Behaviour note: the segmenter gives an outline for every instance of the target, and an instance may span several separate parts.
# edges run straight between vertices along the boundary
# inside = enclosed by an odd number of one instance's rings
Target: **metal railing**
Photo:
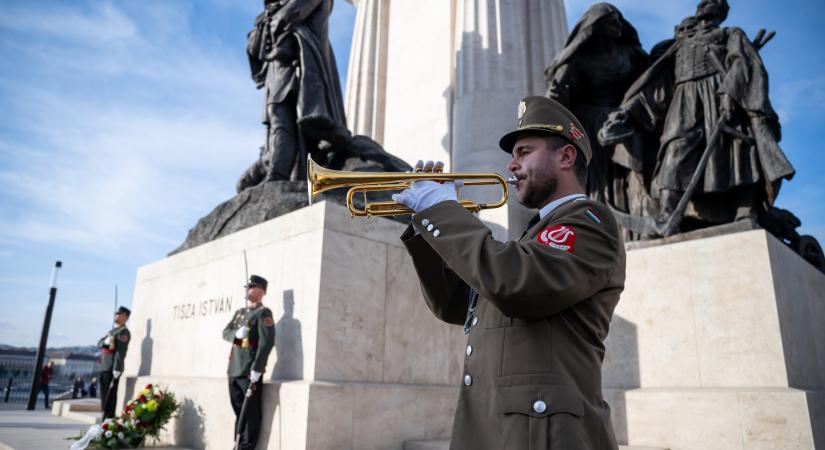
[[[28,401],[30,390],[30,380],[22,378],[9,378],[5,384],[3,391],[3,403],[18,403],[23,404]],[[71,398],[74,383],[57,381],[49,383],[49,401],[59,400]],[[40,391],[37,397],[38,404],[43,405],[44,392]]]

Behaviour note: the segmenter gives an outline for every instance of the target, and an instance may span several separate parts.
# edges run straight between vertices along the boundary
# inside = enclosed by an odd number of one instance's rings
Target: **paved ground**
[[[0,408],[0,450],[67,450],[73,441],[66,438],[77,436],[90,425],[84,423],[53,415],[47,410],[26,411],[23,406],[18,404],[19,408],[14,409],[8,408],[4,409]],[[178,447],[162,447],[166,450],[190,450]]]
[[[65,438],[79,435],[81,431],[85,431],[87,424],[52,415],[50,411],[43,410],[27,411],[22,409],[6,409],[0,410],[0,450],[43,450],[68,449],[72,442]]]

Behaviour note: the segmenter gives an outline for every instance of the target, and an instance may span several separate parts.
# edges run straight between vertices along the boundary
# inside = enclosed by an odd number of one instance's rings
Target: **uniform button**
[[[468,357],[472,355],[473,349],[472,345],[467,345],[466,348],[466,354]]]
[[[472,385],[473,380],[471,376],[468,374],[464,376],[464,384],[465,386],[469,386]]]
[[[537,413],[542,413],[546,411],[547,407],[546,403],[542,400],[538,400],[534,402],[533,406],[533,410]]]
[[[434,225],[433,224],[429,224],[428,226],[427,224],[427,231],[432,231],[434,227]]]
[[[474,316],[471,322],[472,327],[473,326],[476,326],[478,322],[478,317],[476,316]]]
[[[425,219],[422,220],[421,224],[426,227],[427,226],[431,223],[430,222],[429,220],[425,218]]]
[[[438,237],[440,235],[440,231],[437,229],[433,232],[433,236],[436,237]]]

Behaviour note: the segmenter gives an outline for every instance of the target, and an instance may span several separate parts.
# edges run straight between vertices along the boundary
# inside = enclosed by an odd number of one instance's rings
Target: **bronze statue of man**
[[[248,35],[247,51],[252,75],[257,87],[265,89],[265,105],[263,121],[268,131],[260,160],[251,166],[238,183],[238,191],[262,181],[289,180],[293,171],[302,174],[307,154],[315,150],[320,141],[335,141],[338,136],[348,135],[337,69],[328,38],[328,20],[334,0],[264,0],[265,11],[255,19],[255,27]],[[301,126],[302,120],[311,120],[311,128]]]
[[[609,126],[616,128],[617,121],[626,120],[636,128],[660,131],[657,161],[649,193],[658,203],[658,220],[664,221],[673,214],[693,179],[698,180],[691,196],[690,219],[706,225],[749,218],[754,219],[774,201],[782,179],[791,179],[794,170],[778,145],[781,127],[769,100],[767,74],[757,50],[742,30],[736,27],[719,27],[727,16],[729,8],[726,0],[700,0],[694,20],[684,21],[672,44],[628,90],[618,113],[611,116]],[[723,131],[709,143],[716,127]],[[611,134],[602,128],[600,137]]]

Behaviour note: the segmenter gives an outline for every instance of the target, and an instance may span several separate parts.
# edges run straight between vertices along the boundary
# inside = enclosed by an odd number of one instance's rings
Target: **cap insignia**
[[[575,141],[577,141],[584,137],[584,133],[577,128],[574,123],[571,122],[569,128],[570,138]]]
[[[518,109],[518,125],[521,126],[523,121],[523,118],[526,112],[526,102],[522,100],[519,104]]]

